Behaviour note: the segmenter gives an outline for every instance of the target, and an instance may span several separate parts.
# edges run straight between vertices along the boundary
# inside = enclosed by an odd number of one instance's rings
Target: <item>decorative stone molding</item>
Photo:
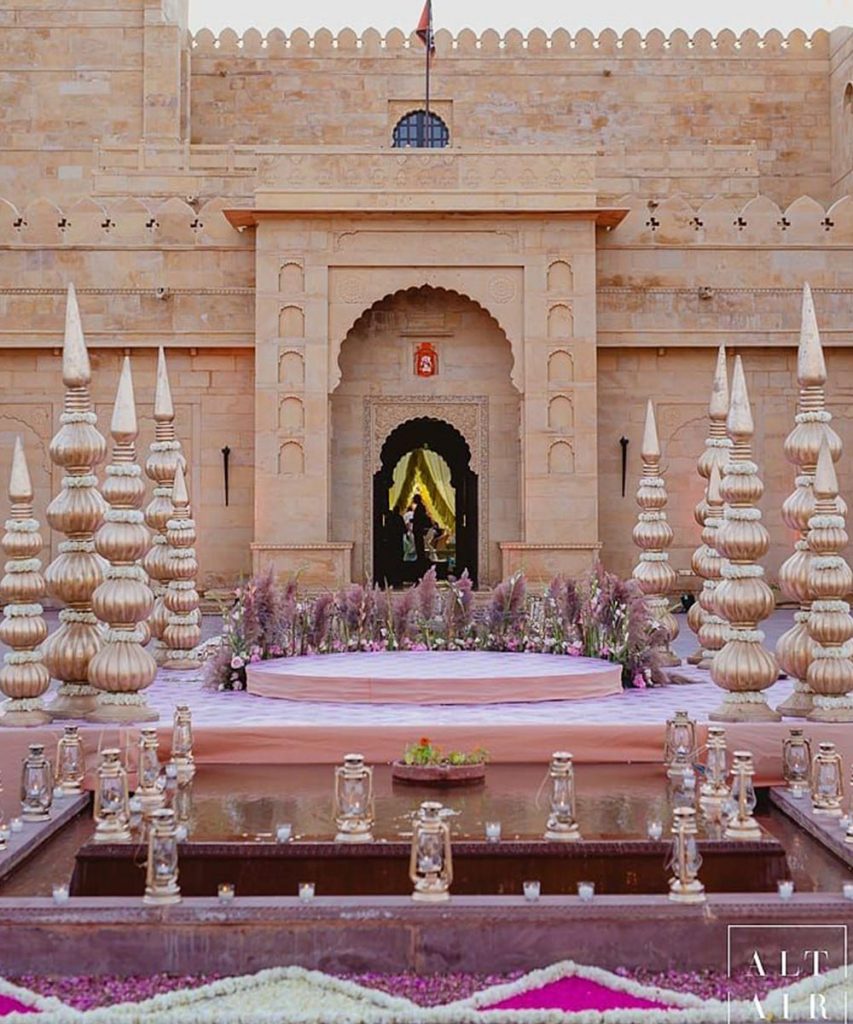
[[[652,205],[646,197],[624,196],[619,202],[631,211],[603,240],[607,247],[629,244],[658,245],[718,245],[752,247],[764,245],[777,247],[804,245],[826,247],[853,244],[853,195],[847,195],[826,207],[806,195],[791,202],[784,211],[769,196],[756,195],[743,205],[722,196],[709,198],[697,208],[680,195],[671,195]]]
[[[221,246],[240,248],[254,245],[253,237],[232,227],[222,212],[225,207],[233,205],[233,200],[218,198],[208,200],[197,210],[176,195],[150,206],[135,198],[125,198],[115,201],[84,198],[61,208],[46,198],[34,198],[22,210],[0,196],[0,245],[28,247],[58,247],[87,245],[111,247],[148,246],[155,248]]]
[[[363,438],[363,571],[365,578],[372,578],[373,540],[373,476],[381,467],[381,450],[390,433],[405,422],[423,417],[446,421],[464,437],[471,453],[470,469],[478,475],[478,565],[480,579],[489,579],[489,424],[487,396],[410,396],[369,396],[364,399]]]

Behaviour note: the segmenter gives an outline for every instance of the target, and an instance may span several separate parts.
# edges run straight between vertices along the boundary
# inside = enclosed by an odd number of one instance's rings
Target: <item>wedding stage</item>
[[[466,705],[515,704],[605,698],[622,693],[621,666],[601,659],[555,656],[547,654],[482,651],[381,651],[320,655],[264,661],[247,666],[248,693],[257,696],[295,701],[385,704]]]
[[[338,764],[345,753],[357,750],[373,763],[389,762],[399,757],[406,746],[424,736],[445,749],[487,748],[492,762],[547,762],[553,750],[572,751],[576,763],[661,763],[666,719],[682,707],[699,723],[699,741],[704,742],[709,713],[720,704],[723,692],[710,681],[640,690],[627,690],[606,698],[443,705],[402,703],[368,704],[271,699],[244,692],[216,692],[203,688],[203,671],[178,673],[161,670],[147,694],[148,703],[160,712],[158,728],[163,756],[169,751],[174,706],[181,701],[192,708],[196,759],[199,764]],[[810,724],[793,718],[777,722],[727,724],[727,748],[753,751],[760,785],[781,782],[781,745],[791,725],[803,725],[814,746],[819,739],[834,740],[847,764],[853,762],[853,729],[847,724]],[[63,729],[60,722],[34,729],[8,728],[0,731],[0,771],[7,782],[19,778],[21,759],[29,742],[45,742],[50,753]],[[138,727],[83,724],[82,731],[89,751],[115,745],[125,750],[138,736]],[[792,683],[782,680],[766,692],[771,705],[778,705],[791,693]]]

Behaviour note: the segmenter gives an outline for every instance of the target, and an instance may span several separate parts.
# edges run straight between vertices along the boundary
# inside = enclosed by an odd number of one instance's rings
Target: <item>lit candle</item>
[[[487,821],[485,824],[485,834],[488,842],[496,843],[500,841],[501,837],[501,823],[498,821]]]
[[[18,833],[23,831],[23,822],[20,818],[16,817],[11,819],[10,824],[10,830],[14,833]]]
[[[663,828],[662,823],[656,820],[648,823],[647,830],[648,838],[651,840],[658,840],[662,837]]]
[[[68,885],[62,884],[55,884],[52,888],[52,895],[54,903],[59,904],[67,903],[69,899],[69,889]]]
[[[588,902],[592,900],[595,892],[595,884],[592,882],[579,882],[577,888],[579,898],[584,902]]]
[[[780,880],[777,885],[777,889],[780,899],[784,900],[788,900],[792,899],[794,892],[794,882],[791,880]]]
[[[218,899],[220,903],[229,903],[233,901],[235,897],[235,886],[231,883],[220,883],[218,886],[217,893]]]
[[[299,899],[303,902],[309,902],[314,899],[315,893],[315,882],[300,882],[298,888],[298,893]]]
[[[186,825],[180,824],[176,826],[175,833],[175,838],[177,842],[185,842],[188,837],[188,830]]]
[[[284,823],[277,827],[276,835],[278,843],[285,843],[290,841],[292,836],[292,825],[289,823]]]
[[[535,902],[539,900],[541,891],[541,884],[539,880],[529,880],[523,882],[523,892],[525,900],[529,902]]]
[[[842,889],[844,898],[849,900],[853,900],[853,883],[844,883]]]

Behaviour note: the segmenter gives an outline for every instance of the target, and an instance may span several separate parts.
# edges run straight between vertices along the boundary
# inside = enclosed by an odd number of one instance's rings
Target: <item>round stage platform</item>
[[[519,653],[464,651],[384,651],[307,656],[267,661],[247,666],[247,690],[252,695],[298,701],[436,705],[529,703],[605,697],[621,693],[621,666],[607,661],[582,657]]]

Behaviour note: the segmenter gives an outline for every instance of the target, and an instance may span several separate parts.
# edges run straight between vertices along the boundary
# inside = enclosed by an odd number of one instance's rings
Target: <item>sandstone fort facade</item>
[[[829,406],[847,451],[853,443],[853,31],[732,34],[533,32],[436,34],[432,109],[449,131],[446,149],[394,148],[394,126],[423,105],[423,47],[401,31],[190,33],[182,0],[11,0],[0,13],[0,461],[9,462],[16,433],[27,444],[39,517],[60,483],[46,451],[61,408],[60,346],[66,283],[75,282],[94,368],[94,395],[106,417],[124,353],[132,356],[145,445],[153,435],[152,405],[157,346],[167,349],[179,434],[187,455],[203,585],[223,586],[269,563],[314,585],[335,585],[372,575],[373,483],[386,437],[414,418],[442,420],[464,438],[477,487],[477,562],[482,586],[521,566],[534,578],[586,568],[597,555],[625,575],[637,557],[630,541],[645,402],[655,401],[675,538],[670,557],[688,587],[690,556],[699,539],[691,511],[702,489],[694,466],[706,435],[706,409],[718,344],[743,355],[756,414],[755,450],[765,482],[764,517],[774,541],[766,562],[772,579],[793,543],[779,516],[795,475],[781,451],[796,403],[795,358],[802,283],[811,282],[827,356]],[[439,351],[439,373],[425,380],[414,373],[412,355],[425,340]],[[225,503],[222,449],[229,448],[230,495]],[[628,439],[625,495],[621,479],[622,437]],[[852,478],[840,465],[842,492]]]

